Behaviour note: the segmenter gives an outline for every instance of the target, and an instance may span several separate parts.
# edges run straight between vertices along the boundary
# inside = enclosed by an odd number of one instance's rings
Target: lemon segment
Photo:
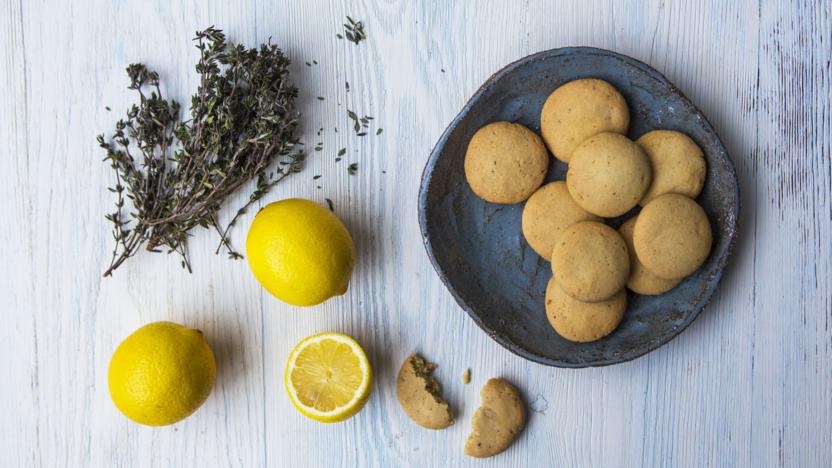
[[[291,352],[285,370],[284,381],[287,393],[295,407],[304,415],[319,422],[337,422],[345,420],[357,413],[368,400],[372,383],[372,368],[363,350],[357,342],[349,336],[338,333],[321,333],[303,339]]]

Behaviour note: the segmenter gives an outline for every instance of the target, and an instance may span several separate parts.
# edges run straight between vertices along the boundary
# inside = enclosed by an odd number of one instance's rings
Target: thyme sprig
[[[213,27],[196,33],[195,42],[201,56],[195,68],[201,79],[196,94],[192,96],[188,120],[181,120],[179,102],[163,98],[158,74],[139,63],[128,66],[129,88],[137,93],[140,102],[130,107],[125,118],[118,121],[110,138],[99,135],[97,140],[115,174],[115,185],[109,189],[116,195],[115,210],[105,216],[112,224],[115,243],[110,263],[103,275],[108,276],[143,246],[149,251],[180,254],[183,268],[191,269],[187,246],[191,229],[197,226],[215,229],[220,238],[217,254],[224,247],[231,258],[242,258],[231,246],[228,235],[240,216],[285,177],[302,169],[304,155],[295,136],[298,116],[293,105],[298,91],[289,81],[289,61],[281,50],[270,42],[251,49],[227,43],[222,31]],[[218,222],[218,214],[226,198],[252,179],[257,181],[255,190],[224,227]],[[125,214],[126,198],[134,208]]]

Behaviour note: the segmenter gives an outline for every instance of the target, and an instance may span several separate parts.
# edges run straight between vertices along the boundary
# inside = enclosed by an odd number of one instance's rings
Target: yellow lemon
[[[368,400],[372,383],[372,368],[363,350],[357,342],[349,336],[338,333],[322,333],[305,338],[296,346],[291,353],[286,366],[284,380],[286,390],[293,404],[301,413],[317,421],[330,423],[346,420],[358,412]]]
[[[118,347],[111,358],[108,375],[108,381],[111,397],[116,406],[122,413],[135,422],[151,426],[159,426],[173,424],[187,417],[199,408],[211,393],[216,378],[216,366],[214,356],[201,331],[189,328],[170,322],[156,322],[141,327],[123,341]]]
[[[318,304],[332,297],[346,293],[355,261],[355,251],[352,238],[343,223],[329,210],[311,201],[302,199],[286,199],[266,206],[256,215],[248,232],[246,247],[248,262],[255,277],[266,290],[283,301],[298,306],[310,306]]]

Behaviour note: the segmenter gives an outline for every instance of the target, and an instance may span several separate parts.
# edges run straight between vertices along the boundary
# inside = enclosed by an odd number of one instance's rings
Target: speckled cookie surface
[[[691,138],[681,132],[666,130],[654,130],[640,137],[636,142],[646,153],[650,162],[652,170],[652,181],[647,192],[639,203],[643,206],[657,196],[669,193],[675,193],[688,196],[693,199],[697,197],[701,191],[706,177],[706,164],[702,150]]]
[[[575,150],[569,164],[566,179],[569,191],[576,203],[589,212],[602,217],[614,217],[622,215],[637,205],[647,191],[651,181],[651,168],[648,158],[642,149],[626,137],[615,133],[601,133],[586,140]]]
[[[677,285],[682,279],[665,279],[657,276],[645,268],[643,264],[638,260],[633,244],[633,233],[637,217],[632,217],[619,227],[618,231],[627,244],[630,257],[630,276],[627,282],[627,287],[634,292],[643,295],[657,295],[668,291]]]
[[[600,79],[581,79],[564,84],[551,93],[545,102],[541,111],[541,133],[546,144],[555,157],[564,162],[569,162],[573,152],[583,141],[596,134],[604,132],[626,133],[629,125],[629,112],[625,99],[612,85]]]
[[[494,122],[483,127],[476,132],[469,142],[464,161],[464,169],[467,181],[473,192],[481,198],[492,203],[509,204],[519,203],[527,199],[542,183],[548,168],[549,160],[548,154],[542,140],[533,132],[521,125],[507,122]]]
[[[590,303],[577,300],[564,292],[554,279],[550,279],[547,287],[545,299],[547,317],[551,325],[559,335],[571,341],[580,342],[589,342],[597,340],[608,335],[617,328],[623,318],[627,302],[626,290],[622,289],[610,299],[600,302]]]
[[[398,374],[396,391],[398,400],[407,415],[415,422],[421,426],[430,429],[443,429],[453,424],[454,418],[447,402],[441,398],[439,384],[431,374],[437,365],[427,361],[420,355],[414,353],[409,356],[402,365]]]
[[[551,263],[554,279],[565,292],[576,299],[587,302],[597,302],[607,300],[624,288],[629,276],[629,257],[626,243],[615,230],[601,223],[588,221],[573,224],[559,237],[552,254]]]
[[[696,202],[685,196],[676,194],[665,194],[654,199],[642,209],[636,221],[633,234],[633,243],[638,258],[645,268],[659,277],[670,279],[683,278],[698,269],[708,256],[712,243],[712,233],[709,221],[704,211]]]
[[[535,252],[545,259],[550,260],[553,248],[558,237],[566,228],[578,222],[585,221],[600,221],[600,218],[587,212],[576,203],[569,193],[564,181],[558,181],[544,185],[531,195],[524,207],[522,215],[522,231],[526,240]]]
[[[481,391],[482,404],[472,418],[472,428],[464,447],[464,453],[469,456],[480,458],[490,457],[504,451],[517,437],[525,425],[526,421],[526,408],[519,391],[511,383],[501,378],[491,378],[486,384]]]

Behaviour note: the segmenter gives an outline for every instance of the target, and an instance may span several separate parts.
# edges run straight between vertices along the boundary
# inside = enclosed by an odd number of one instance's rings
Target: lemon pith
[[[357,413],[368,400],[372,383],[372,369],[366,355],[358,343],[349,336],[338,333],[321,333],[303,339],[291,352],[285,369],[284,380],[287,393],[297,409],[306,416],[320,422],[336,422],[345,420]]]
[[[249,230],[246,242],[247,260],[257,281],[273,295],[287,303],[300,306],[316,305],[334,296],[346,293],[355,261],[355,251],[353,241],[345,226],[331,211],[312,201],[301,199],[286,199],[266,205],[255,217]]]

